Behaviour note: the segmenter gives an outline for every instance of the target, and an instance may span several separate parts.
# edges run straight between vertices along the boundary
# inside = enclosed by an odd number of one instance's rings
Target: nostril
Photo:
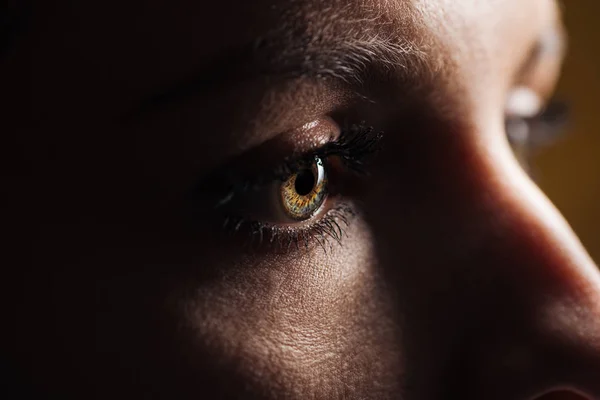
[[[578,394],[574,392],[566,390],[560,390],[556,391],[553,391],[539,397],[537,397],[533,400],[595,400],[586,396]]]

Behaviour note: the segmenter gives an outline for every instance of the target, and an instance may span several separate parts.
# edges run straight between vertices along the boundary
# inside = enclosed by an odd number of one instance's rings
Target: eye
[[[326,199],[328,192],[328,181],[325,168],[322,161],[319,157],[315,157],[311,165],[307,166],[292,174],[280,187],[280,198],[285,212],[290,218],[300,221],[308,219],[316,213],[321,207]]]
[[[569,106],[564,102],[552,98],[546,105],[542,105],[538,96],[530,90],[525,88],[518,88],[508,100],[506,113],[505,128],[507,137],[517,159],[525,170],[530,171],[530,161],[535,152],[543,147],[551,145],[564,133],[569,121]]]
[[[568,120],[569,109],[565,103],[554,99],[547,100],[553,91],[557,81],[564,56],[566,47],[566,37],[561,25],[553,24],[541,33],[518,72],[512,89],[508,95],[505,106],[505,120],[506,134],[517,159],[526,171],[530,173],[530,162],[533,154],[539,149],[555,142],[565,130]]]
[[[200,184],[193,192],[191,198],[194,216],[194,220],[201,220],[205,225],[208,213],[212,217],[222,218],[221,225],[235,233],[248,232],[253,238],[257,236],[260,243],[277,243],[280,248],[287,249],[291,243],[304,244],[307,248],[313,239],[325,249],[324,245],[329,237],[340,243],[343,233],[343,227],[348,224],[355,211],[350,193],[354,191],[367,172],[367,160],[377,151],[382,134],[374,132],[373,128],[359,123],[342,130],[337,139],[294,157],[282,157],[285,161],[274,168],[248,176],[252,163],[244,166],[237,162],[234,170],[228,169]],[[262,148],[262,155],[253,154],[250,158],[254,160],[273,156],[273,148]],[[217,207],[206,206],[202,199],[212,198]]]

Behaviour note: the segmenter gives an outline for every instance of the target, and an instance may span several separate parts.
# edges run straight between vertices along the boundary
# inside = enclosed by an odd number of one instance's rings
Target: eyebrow
[[[243,82],[264,78],[274,78],[288,80],[303,78],[317,80],[331,79],[349,85],[358,86],[362,84],[371,70],[376,68],[387,72],[398,71],[418,71],[423,69],[426,54],[413,43],[402,38],[396,37],[365,34],[359,37],[348,37],[326,42],[316,37],[305,37],[291,43],[270,38],[259,38],[243,45],[223,50],[223,55],[217,57],[199,71],[190,79],[183,80],[168,88],[145,98],[131,116],[153,112],[174,104],[181,103],[200,94],[208,94],[234,86]]]

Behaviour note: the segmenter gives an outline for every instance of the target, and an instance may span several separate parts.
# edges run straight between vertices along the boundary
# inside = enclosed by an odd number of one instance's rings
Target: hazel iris
[[[295,220],[306,220],[313,216],[320,208],[324,202],[327,196],[327,179],[323,163],[320,158],[315,157],[314,161],[308,166],[302,168],[292,175],[281,185],[280,192],[280,196],[284,211],[291,218]]]

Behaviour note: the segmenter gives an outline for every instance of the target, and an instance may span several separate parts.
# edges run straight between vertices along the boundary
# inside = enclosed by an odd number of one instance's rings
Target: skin
[[[320,1],[303,0],[214,2],[208,9],[202,2],[117,0],[74,2],[56,0],[32,3],[30,21],[1,60],[2,120],[11,135],[3,135],[4,149],[12,149],[3,159],[3,236],[12,238],[2,256],[9,270],[2,284],[7,382],[20,393],[63,398],[182,398],[528,399],[565,388],[591,398],[600,398],[600,273],[564,220],[518,165],[504,133],[505,104],[514,87],[528,87],[547,100],[555,83],[563,53],[560,46],[546,46],[532,62],[531,51],[550,34],[563,35],[558,6],[551,0],[406,0]],[[361,186],[344,197],[357,210],[342,239],[323,248],[313,239],[306,249],[246,246],[242,237],[222,235],[210,221],[210,207],[190,231],[183,204],[190,187],[231,163],[247,168],[268,157],[282,159],[294,151],[306,151],[338,134],[344,120],[363,120],[385,133],[382,149]],[[387,52],[366,58],[362,70],[341,80],[333,65],[318,75],[308,63],[282,75],[280,66],[261,65],[296,59],[293,42],[309,37],[299,54],[325,54],[342,62],[369,39]],[[192,82],[203,82],[192,95],[174,96],[171,88],[189,87]],[[254,58],[238,49],[262,37]],[[319,129],[304,125],[317,120]]]

